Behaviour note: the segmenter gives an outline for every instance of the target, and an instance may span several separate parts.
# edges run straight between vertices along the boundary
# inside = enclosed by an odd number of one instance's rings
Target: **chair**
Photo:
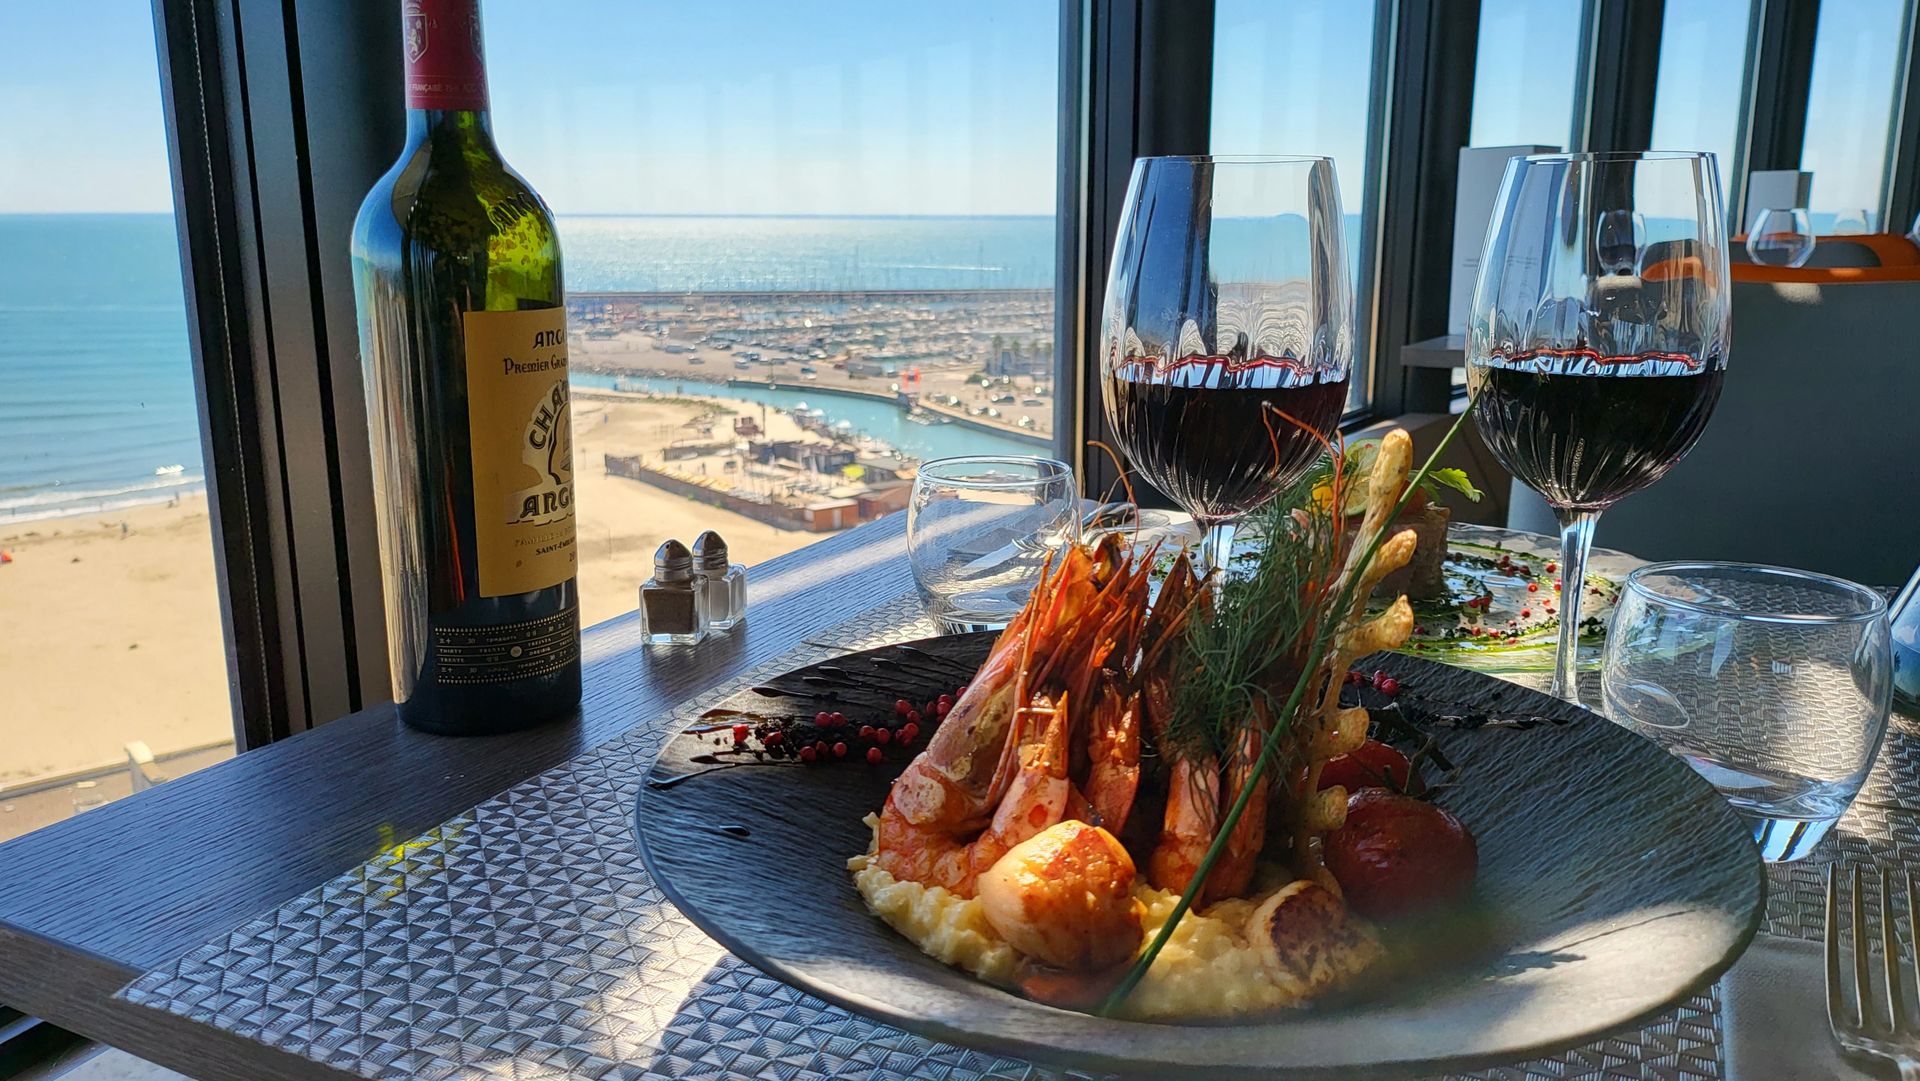
[[[1867,584],[1898,585],[1920,564],[1920,290],[1916,281],[1816,285],[1735,282],[1733,289],[1734,330],[1729,370],[1714,414],[1694,451],[1655,486],[1629,497],[1601,517],[1595,542],[1649,559],[1706,558],[1772,563],[1831,573]],[[1553,533],[1553,517],[1541,498],[1515,481],[1508,521],[1513,527]]]

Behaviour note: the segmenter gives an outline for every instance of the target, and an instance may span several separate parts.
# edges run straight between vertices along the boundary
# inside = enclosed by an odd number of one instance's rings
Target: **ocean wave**
[[[99,510],[163,501],[177,495],[191,494],[204,488],[204,476],[198,470],[173,475],[155,476],[143,482],[107,487],[77,488],[43,487],[21,495],[0,495],[0,521],[7,522],[89,513]]]

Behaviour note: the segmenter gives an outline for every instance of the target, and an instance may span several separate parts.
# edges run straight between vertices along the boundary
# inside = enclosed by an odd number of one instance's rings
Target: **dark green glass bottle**
[[[559,247],[552,216],[538,196],[501,158],[491,134],[476,0],[405,0],[408,141],[396,164],[371,190],[358,213],[352,244],[394,690],[403,720],[419,729],[448,734],[493,734],[574,715],[580,696],[580,656],[564,298]]]

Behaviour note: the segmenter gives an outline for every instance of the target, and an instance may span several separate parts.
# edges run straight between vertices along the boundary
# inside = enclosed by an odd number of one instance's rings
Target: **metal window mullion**
[[[249,280],[262,314],[254,344],[273,390],[271,422],[279,436],[282,514],[294,627],[305,691],[290,713],[295,732],[351,711],[353,670],[345,649],[346,631],[338,581],[335,492],[331,477],[333,440],[324,420],[329,407],[324,379],[326,337],[313,318],[308,235],[302,197],[302,152],[297,138],[284,10],[273,0],[235,0],[229,47],[245,59],[244,96],[248,171],[244,179],[253,196],[254,271]]]
[[[1650,149],[1664,19],[1665,0],[1589,0],[1576,98],[1574,148],[1585,151],[1633,151]]]
[[[1393,106],[1396,9],[1396,0],[1375,0],[1374,43],[1371,51],[1366,153],[1362,168],[1362,204],[1356,208],[1362,217],[1358,251],[1351,254],[1358,262],[1354,303],[1354,361],[1358,369],[1353,377],[1366,381],[1360,419],[1378,415],[1374,402],[1384,379],[1382,361],[1391,350],[1377,347],[1381,327],[1380,280],[1384,235],[1382,224],[1385,189],[1393,167],[1388,154],[1388,121]]]
[[[1058,430],[1077,432],[1075,445],[1064,448],[1079,471],[1084,493],[1101,496],[1119,479],[1109,458],[1087,444],[1095,438],[1112,444],[1101,401],[1097,351],[1106,274],[1133,160],[1141,155],[1206,153],[1210,134],[1214,8],[1211,0],[1066,0],[1075,10],[1063,13],[1063,27],[1074,31],[1079,49],[1074,55],[1084,108],[1072,140],[1063,139],[1063,174],[1077,182],[1078,199],[1071,215],[1062,204],[1056,353],[1064,375],[1057,393],[1073,397],[1055,408],[1074,408],[1073,424],[1061,423]]]
[[[1916,48],[1915,36],[1920,30],[1920,0],[1908,0],[1904,10],[1894,103],[1893,122],[1890,126],[1887,164],[1882,187],[1881,232],[1905,232],[1920,213],[1920,48]]]
[[[1475,67],[1458,59],[1475,55],[1479,25],[1478,4],[1440,0],[1399,0],[1391,5],[1391,84],[1383,139],[1385,168],[1379,203],[1378,273],[1375,278],[1373,343],[1376,356],[1373,412],[1378,416],[1447,411],[1452,395],[1446,370],[1407,367],[1399,355],[1404,344],[1446,334],[1449,320],[1453,220],[1458,181],[1458,151],[1470,143]]]
[[[395,9],[384,3],[297,11],[291,0],[155,0],[177,201],[218,548],[239,743],[249,748],[350,712],[387,693],[377,551],[367,510],[371,486],[347,260],[348,224],[368,185],[392,160],[401,121]]]
[[[287,728],[287,623],[282,617],[284,543],[275,535],[278,483],[274,433],[261,425],[262,399],[271,395],[254,360],[251,338],[255,321],[246,296],[243,218],[247,201],[232,181],[234,161],[245,152],[235,144],[230,118],[238,85],[238,59],[221,46],[224,11],[190,0],[155,0],[153,9],[193,367],[230,682],[230,697],[237,744],[247,748],[270,740]]]
[[[1746,176],[1754,171],[1799,169],[1804,138],[1820,0],[1757,0],[1750,77],[1747,88],[1745,133],[1740,152],[1743,167],[1733,181],[1739,185],[1730,219],[1743,232],[1746,218]]]
[[[405,139],[401,38],[395,12],[383,4],[354,5],[344,9],[288,2],[286,14],[298,44],[296,82],[308,245],[308,274],[314,325],[323,328],[327,349],[321,389],[330,405],[338,589],[345,612],[348,660],[358,685],[349,688],[351,709],[384,700],[391,694],[377,532],[373,514],[371,453],[358,349],[357,318],[348,247],[352,224],[366,192],[394,161]]]

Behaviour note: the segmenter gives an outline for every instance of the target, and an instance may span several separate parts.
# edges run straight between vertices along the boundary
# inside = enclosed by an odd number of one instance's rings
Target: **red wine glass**
[[[1514,476],[1543,496],[1559,520],[1562,546],[1556,614],[1560,628],[1552,693],[1577,704],[1576,668],[1585,567],[1595,525],[1603,509],[1658,480],[1694,447],[1718,398],[1726,366],[1731,323],[1727,244],[1716,165],[1712,154],[1685,152],[1618,152],[1515,157],[1508,165],[1486,241],[1468,327],[1467,360],[1477,428],[1493,453]]]
[[[1100,349],[1103,398],[1109,423],[1136,471],[1194,517],[1203,530],[1202,562],[1224,572],[1230,558],[1235,522],[1296,480],[1318,459],[1345,410],[1351,356],[1351,297],[1334,163],[1322,157],[1253,158],[1143,157],[1134,164],[1106,289]]]

